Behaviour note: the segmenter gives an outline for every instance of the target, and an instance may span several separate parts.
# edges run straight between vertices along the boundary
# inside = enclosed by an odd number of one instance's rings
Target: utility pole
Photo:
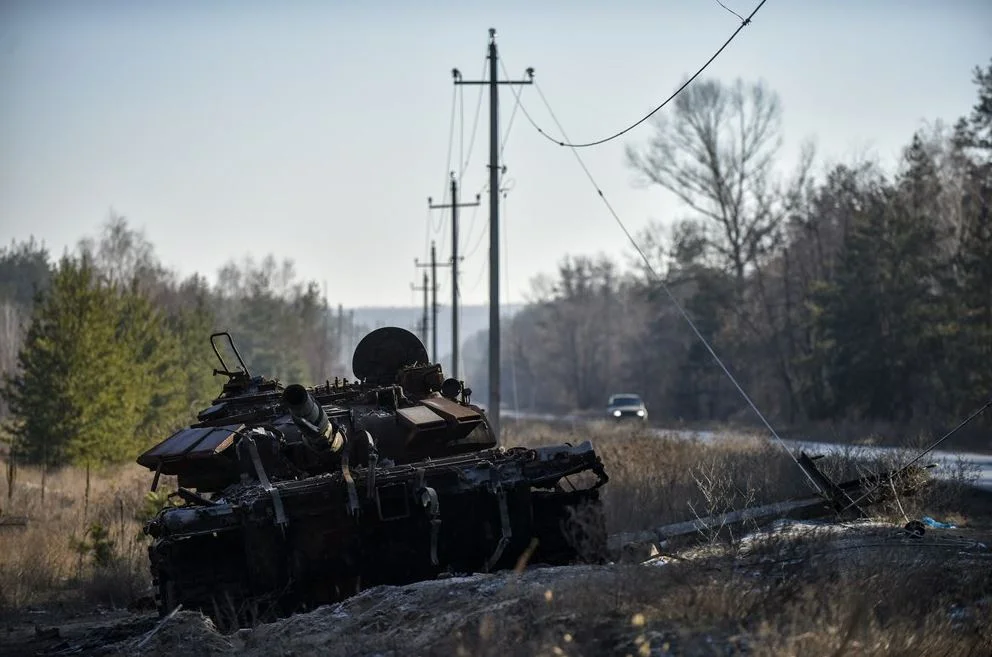
[[[480,195],[476,195],[476,202],[458,204],[458,182],[453,171],[450,173],[451,179],[451,195],[452,203],[436,205],[432,203],[432,197],[427,198],[431,209],[452,208],[452,254],[450,264],[452,268],[452,377],[458,379],[459,342],[458,329],[458,207],[472,207],[480,205]]]
[[[429,267],[431,272],[431,288],[432,292],[431,307],[431,320],[432,350],[433,358],[432,362],[437,363],[440,357],[438,350],[438,314],[437,293],[438,289],[437,266],[448,266],[445,264],[438,265],[436,258],[436,248],[435,243],[432,239],[430,253],[430,264],[420,263],[415,257],[415,265],[418,267]]]
[[[498,80],[498,54],[495,40],[496,30],[490,27],[488,52],[489,70],[489,80],[468,81],[462,79],[458,69],[453,70],[454,84],[488,85],[490,98],[490,157],[489,166],[490,224],[489,311],[489,400],[487,414],[492,428],[498,440],[500,436],[500,347],[499,284],[499,198],[500,190],[498,88],[499,84],[520,85],[533,83],[534,71],[532,67],[526,69],[527,80]]]
[[[431,288],[428,284],[428,276],[426,272],[423,273],[423,284],[420,286],[415,286],[411,284],[411,288],[415,291],[423,291],[423,311],[421,323],[421,337],[426,345],[428,338],[428,292]]]

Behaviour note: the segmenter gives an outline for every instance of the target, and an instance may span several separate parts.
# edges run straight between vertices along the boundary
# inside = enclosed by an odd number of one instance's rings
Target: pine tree
[[[166,319],[169,330],[175,337],[178,344],[178,363],[184,391],[182,415],[191,420],[199,410],[207,406],[209,401],[219,392],[219,385],[212,372],[216,364],[215,357],[209,344],[209,338],[214,322],[205,293],[192,295],[187,305]]]
[[[932,391],[926,382],[941,351],[940,299],[942,262],[932,254],[937,240],[932,200],[937,196],[939,183],[934,163],[917,135],[905,153],[905,170],[895,185],[876,190],[853,216],[833,280],[821,282],[812,300],[817,309],[814,330],[821,336],[816,361],[827,365],[833,396],[832,414],[852,413],[867,419],[908,420]]]
[[[19,356],[20,373],[5,382],[4,393],[15,419],[14,432],[18,452],[31,461],[54,465],[69,463],[95,465],[121,460],[131,455],[134,430],[141,412],[140,395],[130,380],[133,369],[127,344],[119,340],[118,300],[113,290],[99,283],[91,263],[87,259],[73,260],[64,256],[53,275],[49,291],[36,297],[33,318]]]
[[[177,335],[168,330],[163,313],[137,291],[136,286],[117,297],[118,313],[118,338],[128,355],[128,379],[136,397],[138,420],[133,433],[135,441],[130,448],[136,452],[164,438],[186,419],[186,380],[181,365],[181,352]]]
[[[976,69],[974,73],[979,98],[969,117],[957,125],[954,138],[955,147],[967,158],[964,203],[966,228],[957,262],[960,278],[958,313],[961,329],[956,351],[956,367],[959,396],[958,413],[965,412],[988,398],[992,391],[992,270],[992,62],[985,70]],[[992,427],[992,417],[986,414],[985,422]]]

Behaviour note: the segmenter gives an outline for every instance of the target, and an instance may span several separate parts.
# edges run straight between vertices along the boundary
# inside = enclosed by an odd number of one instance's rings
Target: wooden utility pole
[[[428,291],[432,288],[428,284],[428,276],[427,272],[424,272],[423,277],[423,284],[420,286],[411,286],[414,291],[423,291],[423,310],[422,319],[420,323],[421,329],[421,338],[426,346],[428,339]]]
[[[459,260],[458,249],[458,208],[463,207],[472,207],[480,205],[480,195],[476,195],[476,202],[458,204],[458,182],[453,171],[450,173],[451,179],[451,195],[452,203],[434,205],[430,196],[428,200],[430,209],[452,208],[452,254],[450,264],[452,270],[452,377],[458,380],[459,341],[458,332],[458,264]]]
[[[502,84],[509,85],[533,84],[534,68],[526,68],[527,80],[498,80],[498,54],[495,39],[497,30],[489,28],[490,41],[488,50],[489,79],[475,81],[463,80],[457,68],[453,70],[454,84],[488,85],[490,98],[490,157],[489,166],[490,224],[489,311],[489,399],[487,414],[492,428],[498,440],[500,436],[500,331],[499,300],[499,198],[500,190],[499,177],[500,173],[499,156],[498,86]]]
[[[431,304],[431,323],[432,351],[433,363],[439,362],[440,356],[438,352],[438,313],[437,294],[439,286],[437,276],[437,266],[448,266],[445,264],[438,265],[436,257],[436,249],[435,242],[432,240],[430,251],[430,263],[421,263],[415,258],[415,265],[418,267],[429,267],[431,272],[431,289],[432,293]]]

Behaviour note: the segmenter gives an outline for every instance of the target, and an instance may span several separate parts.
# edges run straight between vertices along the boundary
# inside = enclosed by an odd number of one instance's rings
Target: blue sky
[[[453,66],[472,79],[482,74],[489,27],[497,28],[501,58],[514,77],[532,65],[538,82],[573,141],[598,139],[634,121],[665,97],[733,32],[738,20],[714,1],[429,2],[48,2],[40,0],[0,4],[0,240],[36,236],[57,253],[97,231],[112,207],[146,232],[167,266],[212,276],[227,259],[269,254],[294,258],[300,276],[327,283],[329,301],[347,305],[417,305],[410,283],[421,279],[413,258],[424,259],[431,236],[448,255],[449,217],[437,213],[428,223],[427,196],[444,197]],[[783,166],[790,166],[804,137],[816,137],[822,163],[872,153],[890,164],[923,121],[958,118],[974,104],[972,69],[992,56],[992,4],[986,0],[876,0],[829,2],[770,0],[706,74],[724,79],[764,80],[781,96],[784,112]],[[503,157],[513,187],[505,201],[506,265],[503,301],[521,301],[534,274],[551,271],[564,254],[601,253],[623,258],[631,249],[568,151],[539,137],[518,112]],[[624,221],[635,232],[651,219],[670,221],[685,213],[666,194],[637,187],[623,157],[624,147],[650,138],[651,126],[643,125],[619,139],[581,154]],[[480,209],[462,211],[462,303],[485,303],[487,295],[486,195]],[[484,101],[476,140],[463,179],[463,199],[470,199],[486,182],[488,106]],[[479,88],[464,87],[464,138],[456,122],[454,157],[469,138]],[[533,89],[523,89],[523,102],[542,127],[557,133]],[[504,86],[501,115],[505,131],[514,99]],[[737,13],[748,14],[757,1],[724,0]],[[447,277],[440,298],[450,295]]]

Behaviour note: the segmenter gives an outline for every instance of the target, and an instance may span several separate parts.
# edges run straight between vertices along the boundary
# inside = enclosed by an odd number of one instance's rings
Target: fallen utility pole
[[[490,98],[490,128],[489,195],[490,199],[489,298],[489,398],[487,416],[498,441],[500,436],[500,351],[499,278],[499,198],[500,190],[499,177],[500,173],[499,156],[498,86],[533,84],[534,68],[526,69],[528,80],[498,80],[498,54],[495,39],[497,30],[489,28],[490,39],[488,48],[489,80],[463,80],[458,69],[453,69],[454,84],[488,85]]]
[[[440,355],[438,352],[438,311],[437,294],[439,286],[437,276],[437,266],[449,266],[443,263],[439,265],[436,258],[436,248],[435,243],[432,239],[430,251],[430,263],[420,263],[415,257],[415,265],[418,267],[429,267],[431,272],[431,289],[432,293],[431,302],[431,327],[432,355],[432,362],[439,363]]]
[[[459,345],[458,326],[458,263],[459,259],[458,250],[458,208],[463,207],[472,207],[480,205],[480,195],[476,195],[476,201],[471,203],[458,203],[458,182],[452,170],[451,175],[451,196],[452,202],[448,204],[432,204],[432,197],[428,197],[429,207],[433,209],[452,208],[452,254],[450,264],[452,268],[452,377],[458,380]]]
[[[760,525],[779,519],[805,520],[833,516],[842,522],[867,517],[868,513],[861,507],[849,504],[851,497],[865,491],[869,493],[860,498],[866,506],[880,503],[890,499],[889,490],[877,486],[880,481],[890,481],[898,474],[902,477],[897,490],[894,484],[891,489],[896,498],[900,495],[910,495],[931,481],[926,471],[934,465],[916,466],[915,472],[904,470],[887,472],[836,483],[824,474],[813,462],[822,456],[811,457],[802,451],[798,460],[825,485],[825,493],[804,498],[777,502],[680,522],[642,531],[617,533],[609,537],[608,547],[616,555],[628,551],[635,554],[638,547],[650,545],[660,546],[674,539],[681,539],[691,542],[693,538],[700,540],[727,530]]]

